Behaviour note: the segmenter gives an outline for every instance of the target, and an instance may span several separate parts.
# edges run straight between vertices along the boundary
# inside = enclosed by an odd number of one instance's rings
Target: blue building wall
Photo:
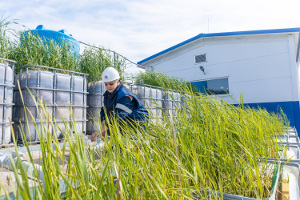
[[[245,104],[243,105],[248,106],[251,108],[265,108],[268,112],[279,113],[281,108],[286,115],[288,119],[290,122],[290,126],[292,127],[296,127],[299,136],[300,128],[300,112],[299,101],[291,101],[289,102],[280,102],[260,103],[251,103]]]

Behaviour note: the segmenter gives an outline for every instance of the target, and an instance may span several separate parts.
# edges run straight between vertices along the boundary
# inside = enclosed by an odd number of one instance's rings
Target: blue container
[[[66,30],[63,29],[58,31],[50,30],[46,29],[43,25],[39,25],[33,30],[29,30],[30,32],[34,34],[38,34],[41,38],[44,38],[48,40],[53,40],[59,44],[63,41],[61,40],[65,41],[66,44],[70,45],[73,52],[78,58],[80,51],[80,47],[79,42],[75,39],[73,38],[71,34],[67,34]],[[29,32],[28,31],[26,31],[22,33],[25,35]]]

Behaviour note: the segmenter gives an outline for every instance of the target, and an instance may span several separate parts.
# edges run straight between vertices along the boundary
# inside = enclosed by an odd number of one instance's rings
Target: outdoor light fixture
[[[206,73],[203,66],[198,67],[200,68],[200,69],[204,74],[205,76]]]

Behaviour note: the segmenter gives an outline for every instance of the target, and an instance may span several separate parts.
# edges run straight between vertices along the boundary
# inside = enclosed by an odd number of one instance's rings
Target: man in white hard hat
[[[137,121],[147,121],[148,117],[148,112],[139,101],[137,97],[133,94],[126,88],[125,88],[120,80],[119,72],[113,67],[108,67],[103,71],[102,76],[102,80],[105,85],[106,91],[103,96],[104,96],[104,106],[102,107],[100,115],[101,115],[102,135],[104,136],[106,131],[108,131],[105,125],[105,110],[108,118],[115,117],[115,118],[130,122]],[[94,132],[91,137],[91,141],[95,141],[97,136],[101,134],[98,132]],[[107,132],[109,136],[109,134],[111,133]]]

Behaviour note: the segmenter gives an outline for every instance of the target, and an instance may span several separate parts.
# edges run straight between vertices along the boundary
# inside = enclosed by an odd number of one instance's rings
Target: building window
[[[201,54],[203,55],[197,55],[194,57],[195,61],[194,59],[195,63],[195,64],[202,63],[202,62],[206,62],[206,54]]]
[[[221,79],[205,80],[207,81],[192,82],[192,84],[196,86],[201,93],[206,93],[210,95],[228,94],[229,94],[229,89],[228,78],[219,78]]]

